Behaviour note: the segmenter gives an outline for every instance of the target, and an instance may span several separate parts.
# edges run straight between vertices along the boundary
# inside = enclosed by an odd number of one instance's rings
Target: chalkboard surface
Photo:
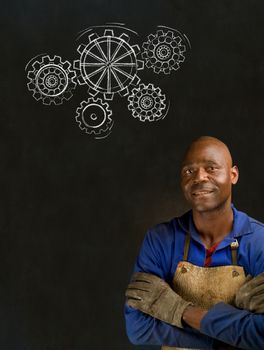
[[[263,147],[264,39],[264,2],[251,0],[218,1],[198,0],[71,1],[19,0],[1,4],[1,125],[1,176],[0,313],[0,350],[40,350],[135,349],[126,338],[123,314],[124,291],[129,280],[136,255],[147,228],[181,214],[187,209],[178,185],[180,161],[187,144],[200,135],[211,135],[221,139],[228,144],[240,169],[240,182],[235,186],[234,200],[235,206],[263,222]],[[139,34],[128,44],[142,46],[151,33],[156,33],[158,26],[175,28],[189,39],[190,44],[180,69],[171,71],[167,74],[154,72],[153,66],[137,72],[142,83],[157,85],[170,103],[167,115],[159,121],[145,122],[133,117],[128,107],[128,98],[115,93],[112,100],[108,102],[114,122],[111,132],[106,138],[96,139],[79,128],[75,120],[77,107],[88,98],[87,86],[77,84],[69,100],[65,99],[62,104],[45,104],[33,97],[33,92],[28,87],[29,80],[25,67],[31,59],[41,54],[52,59],[56,55],[72,64],[81,57],[77,50],[80,43],[76,39],[82,30],[108,23],[121,23]],[[55,84],[51,77],[47,83]],[[161,48],[160,55],[167,54]]]

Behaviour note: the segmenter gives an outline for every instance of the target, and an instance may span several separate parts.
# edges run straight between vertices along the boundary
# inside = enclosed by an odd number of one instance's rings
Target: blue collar
[[[249,233],[253,232],[248,215],[240,211],[236,210],[232,204],[232,209],[234,214],[234,218],[232,230],[227,235],[222,241],[217,248],[217,250],[225,247],[235,241],[236,238]],[[190,231],[190,235],[194,240],[203,245],[202,240],[201,242],[200,236],[195,226],[193,221],[192,210],[191,210],[178,218],[178,222],[182,229],[186,232]]]

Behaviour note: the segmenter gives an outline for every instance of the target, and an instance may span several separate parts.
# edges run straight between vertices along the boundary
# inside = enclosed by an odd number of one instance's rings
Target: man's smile
[[[214,194],[214,190],[197,190],[199,191],[192,192],[192,196],[197,197],[195,198],[200,197],[206,197],[212,194],[213,192]]]
[[[196,185],[192,186],[191,193],[192,196],[197,198],[198,197],[208,196],[215,192],[216,188],[215,188],[212,186],[207,186],[203,184],[204,185]]]

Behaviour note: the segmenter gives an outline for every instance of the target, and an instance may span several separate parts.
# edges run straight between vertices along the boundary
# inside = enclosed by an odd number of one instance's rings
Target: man
[[[126,292],[127,299],[125,310],[128,338],[135,344],[163,345],[163,350],[174,349],[264,349],[264,225],[235,209],[231,203],[232,186],[238,182],[238,167],[233,165],[230,153],[226,145],[218,139],[211,137],[201,137],[190,145],[184,157],[181,172],[181,186],[184,194],[192,209],[182,216],[155,227],[147,233],[137,259],[133,276]]]

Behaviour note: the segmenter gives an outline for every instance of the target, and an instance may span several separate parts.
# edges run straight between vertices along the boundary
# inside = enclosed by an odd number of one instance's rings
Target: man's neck
[[[193,209],[193,220],[196,228],[200,236],[200,237],[206,248],[209,248],[215,244],[219,242],[232,230],[233,222],[233,211],[229,202],[228,204],[222,207],[212,211],[204,212],[198,212]]]

